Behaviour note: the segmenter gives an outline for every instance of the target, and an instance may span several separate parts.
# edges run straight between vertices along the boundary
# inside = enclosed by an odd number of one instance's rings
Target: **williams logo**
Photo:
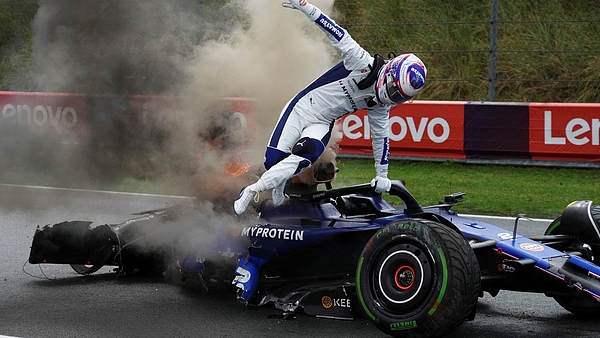
[[[330,33],[337,41],[339,41],[343,38],[344,34],[344,30],[343,29],[339,27],[327,17],[324,15],[320,15],[322,16],[317,19],[316,23],[320,26],[326,31]]]

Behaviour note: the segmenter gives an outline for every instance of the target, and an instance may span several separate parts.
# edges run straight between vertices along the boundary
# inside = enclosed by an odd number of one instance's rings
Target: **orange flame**
[[[236,177],[240,176],[248,172],[250,165],[247,163],[240,163],[236,161],[231,161],[227,164],[225,172],[229,175]]]

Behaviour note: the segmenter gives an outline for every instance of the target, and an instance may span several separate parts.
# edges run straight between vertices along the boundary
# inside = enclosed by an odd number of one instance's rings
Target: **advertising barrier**
[[[393,107],[390,113],[390,157],[396,158],[475,160],[518,160],[600,164],[600,104],[536,103],[463,102],[431,101],[412,101]],[[172,102],[179,98],[166,96],[105,96],[78,94],[49,93],[0,92],[0,127],[13,125],[24,127],[34,133],[49,133],[71,137],[88,137],[93,131],[110,129],[115,120],[137,125],[147,134],[152,134],[155,119],[160,113],[173,108]],[[365,156],[371,154],[370,130],[366,111],[358,111],[341,118],[337,124],[342,133],[338,151],[343,156]],[[255,100],[244,98],[223,98],[224,108],[231,116],[232,122],[252,133],[258,132],[258,108]]]
[[[390,156],[425,156],[445,158],[465,158],[464,145],[464,102],[413,102],[394,107],[390,114]],[[338,122],[344,137],[338,144],[340,154],[371,154],[371,141],[368,120],[366,111],[362,110],[352,114],[345,115],[342,120]]]
[[[93,139],[101,139],[105,142],[120,142],[119,134],[126,132],[131,133],[131,129],[136,129],[135,136],[148,138],[159,133],[159,116],[174,118],[181,106],[179,97],[173,96],[143,95],[124,96],[112,95],[95,95],[56,93],[8,92],[0,92],[0,127],[10,128],[14,127],[56,140],[74,142]],[[229,114],[232,123],[246,130],[247,134],[255,134],[258,129],[258,112],[256,103],[253,99],[226,97],[221,99],[217,108],[220,112]]]
[[[532,103],[529,107],[529,151],[533,160],[555,160],[600,162],[600,105],[592,104],[550,104]]]
[[[0,92],[0,105],[1,109],[0,124],[6,126],[15,126],[28,127],[32,132],[39,133],[49,133],[66,135],[74,132],[79,135],[83,135],[87,133],[87,102],[86,95],[80,94],[44,93],[6,92]]]
[[[390,110],[390,156],[400,158],[443,159],[485,160],[501,161],[505,160],[582,162],[600,164],[600,104],[534,103],[459,102],[425,101],[415,101],[398,105]],[[366,110],[346,115],[339,123],[344,138],[339,142],[340,153],[344,155],[361,155],[370,154],[371,141],[369,135]]]

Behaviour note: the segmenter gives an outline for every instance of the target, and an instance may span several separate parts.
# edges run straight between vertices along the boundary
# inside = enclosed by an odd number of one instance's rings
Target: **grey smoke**
[[[187,185],[219,179],[226,164],[242,150],[252,169],[261,170],[265,142],[281,109],[292,96],[335,62],[337,57],[323,34],[298,11],[282,8],[279,2],[258,0],[238,1],[146,0],[39,0],[39,9],[34,21],[33,54],[35,65],[32,77],[41,91],[75,93],[84,93],[92,97],[89,108],[95,113],[87,118],[94,124],[89,130],[90,136],[76,147],[58,141],[26,136],[27,131],[14,132],[18,137],[9,137],[13,144],[4,155],[27,167],[52,173],[57,185],[74,185],[73,181],[99,186],[111,180],[129,176],[156,181],[164,177],[188,177]],[[206,147],[199,135],[210,134],[218,118],[220,97],[247,97],[255,100],[258,108],[257,123],[260,127],[246,143],[232,142],[230,146]],[[162,109],[153,119],[155,126],[151,131],[145,130],[131,116],[131,106],[125,96],[141,94],[179,96],[178,104]],[[315,0],[315,4],[327,11],[331,9],[332,0]],[[237,180],[223,180],[232,182],[229,191],[239,191],[242,183]],[[225,130],[226,134],[239,134],[239,130]],[[16,162],[9,160],[4,162],[6,166]]]
[[[266,141],[282,108],[291,97],[339,59],[322,33],[299,12],[281,7],[281,1],[248,0],[224,1],[160,0],[40,0],[34,26],[33,50],[36,65],[33,77],[42,91],[86,93],[92,97],[91,106],[96,115],[89,139],[75,147],[29,137],[21,141],[19,151],[12,153],[15,158],[30,158],[27,165],[53,173],[56,182],[65,184],[82,183],[101,186],[107,180],[128,176],[157,181],[179,177],[182,186],[196,188],[195,197],[202,201],[201,217],[182,220],[184,232],[211,240],[209,228],[225,229],[241,221],[230,215],[232,198],[244,186],[257,177],[250,175],[234,177],[224,175],[224,168],[235,157],[250,163],[252,172],[260,172]],[[153,118],[157,126],[150,134],[132,120],[130,103],[124,96],[141,94],[179,96],[178,104],[166,108]],[[223,119],[221,97],[245,97],[254,99],[258,107],[257,128],[248,140],[238,129],[231,129],[227,119]],[[314,0],[315,4],[328,13],[334,0]],[[42,144],[47,151],[41,157],[34,147]],[[216,145],[206,146],[217,139]]]

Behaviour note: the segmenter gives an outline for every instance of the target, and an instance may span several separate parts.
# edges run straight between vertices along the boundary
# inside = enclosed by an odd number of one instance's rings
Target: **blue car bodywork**
[[[395,182],[391,194],[399,197],[405,205],[393,206],[380,195],[375,194],[369,185],[362,185],[298,196],[287,205],[261,208],[261,224],[245,227],[240,235],[249,239],[248,251],[242,254],[235,271],[239,274],[233,282],[241,289],[240,297],[249,304],[260,305],[270,302],[285,311],[311,306],[297,301],[320,288],[306,288],[310,284],[322,286],[329,292],[336,287],[343,288],[339,293],[347,296],[347,303],[354,301],[348,294],[354,282],[353,272],[361,250],[375,232],[390,223],[404,219],[422,218],[438,222],[453,228],[468,240],[478,259],[481,272],[481,294],[485,291],[495,295],[501,290],[509,290],[544,293],[550,296],[582,297],[600,302],[600,267],[583,257],[581,252],[566,252],[555,249],[552,245],[570,238],[550,235],[532,239],[491,224],[459,216],[450,207],[463,198],[461,194],[447,196],[448,203],[422,208],[400,182]],[[353,312],[316,306],[310,308],[311,314],[327,317],[345,318],[351,316]],[[593,309],[599,305],[592,301],[589,306]]]
[[[439,205],[422,207],[401,182],[394,181],[389,194],[402,202],[394,206],[368,184],[294,194],[283,205],[275,207],[267,201],[259,207],[257,223],[217,234],[208,247],[200,247],[179,257],[172,257],[172,248],[150,252],[139,249],[146,235],[135,230],[160,229],[167,222],[175,222],[187,208],[176,207],[140,213],[141,217],[118,224],[90,227],[90,222],[65,222],[36,229],[29,259],[29,263],[68,263],[80,274],[91,274],[104,265],[116,265],[118,274],[148,267],[162,272],[175,259],[183,280],[192,276],[201,280],[204,288],[209,289],[215,281],[235,286],[239,299],[250,306],[272,304],[286,314],[300,312],[321,317],[347,319],[367,315],[385,332],[390,334],[416,332],[415,336],[446,333],[464,321],[475,317],[476,298],[486,292],[494,296],[501,290],[544,293],[573,313],[596,318],[600,317],[600,269],[595,258],[600,256],[599,208],[590,201],[580,201],[565,209],[562,216],[550,224],[545,234],[533,239],[517,234],[517,219],[513,231],[458,215],[450,208],[464,198],[462,193],[447,195]],[[455,259],[469,259],[461,266],[471,271],[468,278],[475,300],[469,300],[468,316],[462,315],[448,324],[449,330],[415,331],[420,319],[415,314],[420,311],[432,315],[449,295],[441,292],[437,295],[419,285],[450,289],[449,269]],[[443,229],[458,238],[455,247],[463,251],[461,255],[444,255],[442,245],[435,246],[424,259],[405,262],[429,249],[422,243],[430,242],[433,232],[426,232],[423,239],[417,238],[418,228],[430,225]],[[394,292],[385,311],[392,312],[391,320],[386,322],[370,312]],[[364,298],[370,295],[358,287],[358,280],[374,282],[372,294],[384,296],[370,303]],[[410,313],[401,320],[394,319],[393,311],[399,311],[421,298],[428,299],[428,305],[411,304]],[[369,270],[363,263],[367,251],[378,253],[378,270]],[[379,250],[373,248],[379,238],[389,236],[390,246]],[[397,261],[392,269],[386,268],[388,259],[398,253],[404,253]],[[449,261],[442,262],[443,271],[434,269],[445,256]],[[360,275],[379,271],[379,275],[368,277]],[[388,282],[382,281],[386,273],[392,277]],[[430,264],[432,269],[422,268],[421,264]],[[210,257],[226,257],[212,262]],[[411,295],[425,290],[426,295]]]

